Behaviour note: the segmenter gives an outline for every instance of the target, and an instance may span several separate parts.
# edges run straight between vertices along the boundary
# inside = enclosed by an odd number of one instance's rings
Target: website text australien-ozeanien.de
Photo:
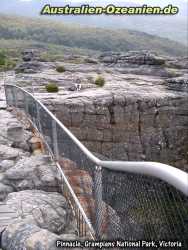
[[[41,15],[99,15],[103,14],[108,15],[174,15],[178,13],[179,12],[179,8],[170,4],[164,7],[154,6],[150,6],[146,5],[130,7],[122,6],[116,6],[112,4],[110,4],[104,7],[100,6],[92,6],[88,5],[74,6],[67,5],[59,7],[52,6],[48,4],[46,5],[45,5],[41,11]]]

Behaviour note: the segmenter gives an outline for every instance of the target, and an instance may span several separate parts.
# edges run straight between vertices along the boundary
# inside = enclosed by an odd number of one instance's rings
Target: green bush
[[[59,87],[54,83],[50,83],[46,85],[46,91],[50,93],[54,93],[59,91]]]
[[[58,66],[56,69],[57,72],[62,73],[66,71],[65,67],[63,66]]]
[[[2,52],[4,51],[0,51],[0,64],[1,66],[6,64],[6,57],[4,53]]]
[[[105,83],[105,79],[101,76],[98,76],[95,81],[95,84],[100,87],[103,87]]]

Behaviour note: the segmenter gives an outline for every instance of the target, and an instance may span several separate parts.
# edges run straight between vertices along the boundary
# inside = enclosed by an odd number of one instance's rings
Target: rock
[[[48,162],[47,163],[46,156],[40,155],[35,155],[37,156],[28,157],[24,157],[24,158],[19,160],[12,168],[8,169],[5,173],[3,182],[8,185],[14,186],[15,190],[34,189],[39,189],[47,191],[59,191],[59,181],[56,167],[48,158]]]
[[[179,58],[170,58],[166,63],[167,66],[172,67],[178,69],[188,69],[188,57],[183,57]]]
[[[188,92],[188,75],[183,75],[185,76],[177,77],[169,78],[164,81],[164,82],[168,87],[168,89],[178,91],[184,91]]]
[[[23,222],[10,225],[3,233],[2,236],[2,248],[5,250],[13,250],[17,249],[22,250],[22,249],[33,250],[53,250],[60,249],[56,247],[56,241],[60,239],[65,240],[75,240],[78,238],[74,235],[63,235],[59,236],[44,229],[42,229],[34,225],[26,223],[28,221],[24,222]],[[64,248],[62,249],[66,249],[68,248]],[[75,248],[73,249],[77,249],[79,248]]]
[[[34,157],[35,156],[44,154],[43,153],[43,150],[42,152],[41,148],[37,149],[36,148],[33,152]]]
[[[7,135],[8,139],[10,139],[12,141],[17,142],[21,142],[23,140],[24,132],[23,128],[20,123],[10,122],[7,130]]]
[[[188,106],[187,100],[188,96],[186,89],[177,91],[168,90],[167,85],[161,77],[141,76],[130,75],[121,75],[122,79],[110,76],[106,76],[108,83],[101,89],[95,89],[72,93],[50,102],[41,95],[39,96],[46,104],[52,112],[57,113],[58,118],[92,151],[99,153],[111,159],[120,160],[143,160],[143,154],[146,161],[157,161],[177,166],[183,169],[188,169],[186,140],[188,140],[188,118],[187,114]]]
[[[43,66],[43,64],[37,61],[33,61],[31,62],[24,62],[17,66],[16,65],[15,71],[17,74],[20,73],[32,74],[35,73],[40,72]]]
[[[8,170],[9,169],[14,166],[15,162],[12,160],[4,160],[0,162],[0,172],[4,172]]]
[[[74,85],[70,87],[67,89],[70,91],[76,91],[76,86]]]
[[[42,149],[42,142],[41,138],[34,136],[36,137],[32,137],[29,141],[29,142],[31,146],[32,151],[39,149]]]
[[[79,201],[87,216],[94,226],[96,219],[96,201],[93,194],[94,186],[93,180],[87,168],[85,169],[78,165],[74,162],[70,160],[65,158],[60,158],[60,164],[66,177],[67,178]],[[101,228],[101,233],[102,239],[110,239],[114,238],[123,237],[121,227],[121,222],[119,217],[116,212],[113,208],[103,201],[101,205],[101,210],[100,212],[102,217]],[[118,236],[117,233],[117,227],[118,229]],[[115,222],[115,227],[113,226]]]
[[[100,62],[105,63],[111,64],[112,63],[117,63],[117,61],[119,57],[121,54],[122,53],[107,52],[103,53],[99,56],[99,58]]]
[[[147,65],[162,65],[165,63],[165,59],[156,55],[157,54],[147,51],[131,51],[125,54],[113,54],[113,53],[105,55],[106,54],[102,54],[99,58],[101,62],[106,63],[114,63],[118,64],[118,63],[122,64],[126,63],[130,64]]]
[[[100,61],[103,63],[108,64],[112,64],[117,63],[118,59],[117,56],[106,56],[101,58],[100,57]]]
[[[70,229],[73,222],[71,209],[70,209],[68,204],[65,198],[60,194],[53,192],[52,193],[39,190],[26,190],[22,191],[8,194],[6,201],[6,204],[18,211],[19,217],[16,218],[15,221],[16,222],[22,221],[23,219],[27,219],[30,223],[38,226],[51,232],[59,234],[68,233]]]
[[[14,191],[12,187],[11,186],[5,185],[2,183],[0,183],[0,201],[2,201],[6,198],[8,194]]]
[[[167,79],[165,81],[171,84],[186,85],[188,86],[188,75],[180,77],[179,77]]]
[[[12,147],[17,148],[23,149],[25,151],[30,151],[30,146],[28,142],[30,138],[32,135],[32,133],[24,130],[22,125],[18,122],[12,122],[8,124],[7,134],[7,138],[10,140],[11,144]]]
[[[26,50],[22,52],[22,58],[24,62],[32,61],[34,59],[35,55],[34,51],[32,50]]]
[[[92,58],[85,58],[85,60],[83,60],[87,63],[96,64],[98,64],[98,61],[96,59]]]
[[[24,150],[9,147],[9,146],[4,145],[0,145],[0,160],[17,160],[22,157],[26,155],[28,154],[23,151]]]
[[[180,78],[186,78],[187,71],[186,67],[188,62],[187,58],[172,58],[161,56],[153,52],[145,51],[132,51],[125,53],[115,53],[107,52],[100,56],[98,64],[77,64],[65,61],[64,65],[68,70],[61,76],[51,69],[45,70],[29,78],[24,74],[20,75],[28,79],[27,84],[29,87],[30,82],[34,83],[37,98],[41,100],[91,151],[100,153],[111,159],[122,160],[137,160],[158,161],[182,168],[183,169],[188,169],[187,151],[188,129],[187,108],[187,83]],[[47,81],[51,82],[52,80],[57,81],[63,92],[56,94],[46,94],[41,91],[42,87]],[[102,72],[107,84],[101,88],[96,88],[94,84],[92,89],[86,89],[85,87],[91,79],[96,79],[98,71]],[[66,91],[75,83],[77,78],[82,79],[82,91]],[[111,65],[99,62],[106,58],[110,58]],[[18,75],[17,82],[21,85],[22,83]]]

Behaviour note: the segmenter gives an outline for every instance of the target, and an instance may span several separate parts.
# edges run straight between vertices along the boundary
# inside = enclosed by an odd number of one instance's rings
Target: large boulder
[[[28,131],[24,130],[24,129],[21,123],[17,122],[11,122],[8,124],[7,133],[7,139],[11,142],[11,146],[15,148],[20,148],[24,150],[25,151],[30,151],[30,146],[29,141],[32,136],[32,133]]]
[[[53,192],[46,192],[39,190],[25,190],[23,191],[10,193],[7,197],[6,204],[16,211],[17,211],[18,215],[16,219],[10,223],[12,224],[27,219],[29,224],[34,224],[41,228],[45,229],[51,232],[59,234],[73,232],[74,228],[74,225],[72,217],[72,213],[70,208],[65,198],[61,194]]]
[[[35,155],[37,156],[25,157],[21,159],[12,167],[8,169],[7,170],[4,174],[4,176],[3,183],[10,186],[14,187],[14,190],[17,191],[27,189],[40,189],[46,191],[59,191],[59,179],[56,166],[51,162],[49,157],[45,155]]]
[[[28,152],[24,152],[23,150],[17,148],[13,148],[6,145],[0,145],[0,161],[7,160],[17,160],[29,154]]]
[[[57,235],[48,231],[37,226],[32,224],[28,224],[27,220],[22,222],[12,224],[3,232],[1,242],[2,248],[5,250],[13,250],[17,249],[22,250],[54,250],[59,249],[56,245],[57,240],[75,240],[78,238],[73,234],[69,234]],[[65,249],[69,249],[67,248],[62,248]],[[77,249],[79,248],[75,248],[73,249]]]
[[[0,174],[2,172],[6,172],[9,168],[13,167],[15,163],[13,160],[4,160],[0,162]]]
[[[34,59],[35,55],[35,54],[34,50],[26,50],[22,52],[22,57],[23,61],[28,62],[28,61],[32,61]]]
[[[42,67],[42,63],[41,63],[37,61],[33,61],[29,62],[24,62],[20,64],[17,67],[16,65],[15,72],[18,73],[26,73],[31,74],[35,73],[40,72],[40,71]]]
[[[13,188],[10,186],[4,184],[0,182],[0,201],[2,201],[6,198],[9,193],[13,192]]]

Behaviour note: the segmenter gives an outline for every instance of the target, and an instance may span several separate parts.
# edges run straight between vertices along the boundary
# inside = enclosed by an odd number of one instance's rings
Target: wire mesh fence
[[[49,112],[28,93],[11,85],[6,85],[6,94],[8,105],[16,107],[22,110],[27,114],[43,136],[55,158],[59,162],[59,166],[62,170],[68,184],[63,186],[64,192],[70,202],[78,222],[79,235],[87,236],[89,230],[95,239],[119,239],[132,241],[145,240],[149,241],[153,240],[157,242],[156,249],[163,249],[164,246],[160,246],[159,240],[172,241],[179,241],[182,245],[181,249],[188,249],[188,197],[167,183],[156,178],[138,174],[133,174],[122,171],[112,170],[98,166],[92,161],[74,141],[65,128],[53,118]],[[72,195],[73,190],[78,203]],[[83,211],[79,209],[78,202],[82,209]]]

